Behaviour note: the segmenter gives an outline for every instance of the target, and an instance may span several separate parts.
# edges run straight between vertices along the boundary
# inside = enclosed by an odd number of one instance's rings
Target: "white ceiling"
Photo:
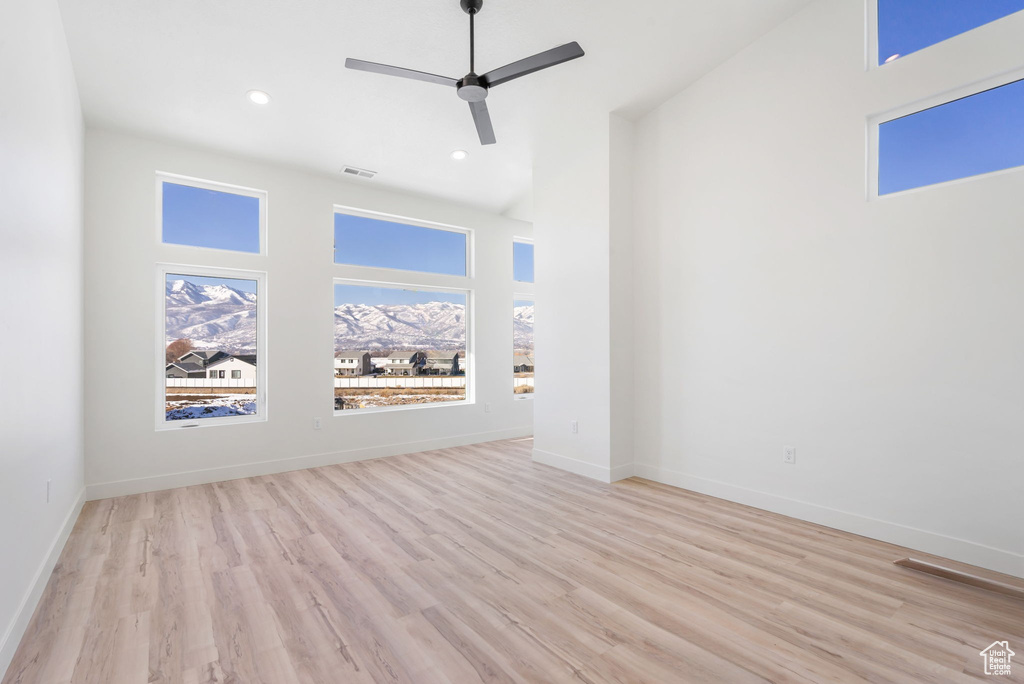
[[[533,130],[545,112],[581,95],[597,96],[600,105],[634,118],[656,106],[804,6],[810,0],[517,0],[487,0],[477,20],[477,72],[482,72],[576,39],[588,56],[495,88],[487,99],[499,144],[480,147],[467,105],[446,87],[344,69],[347,56],[460,78],[468,71],[468,18],[453,0],[59,0],[87,123],[92,126],[125,130],[335,174],[346,164],[379,171],[373,184],[454,200],[500,212],[530,190]],[[268,107],[256,107],[244,97],[249,89],[265,89],[274,99]],[[469,160],[454,163],[448,154],[456,148],[470,151]],[[556,101],[542,101],[541,94],[563,87]]]

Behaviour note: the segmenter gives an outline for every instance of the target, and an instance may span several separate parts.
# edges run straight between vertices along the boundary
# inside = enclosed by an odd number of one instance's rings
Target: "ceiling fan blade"
[[[471,110],[481,144],[484,145],[496,144],[496,139],[488,110],[485,100],[474,102],[469,102],[469,106]]]
[[[457,86],[457,79],[450,78],[404,68],[348,58],[345,64],[347,68],[399,77],[453,87]]]
[[[480,77],[489,87],[493,87],[528,74],[584,56],[585,53],[578,43],[572,42],[492,70]]]

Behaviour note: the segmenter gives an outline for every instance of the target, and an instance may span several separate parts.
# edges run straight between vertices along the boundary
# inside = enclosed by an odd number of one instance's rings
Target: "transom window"
[[[518,282],[534,283],[534,246],[532,242],[526,242],[517,240],[513,242],[513,279]]]
[[[266,193],[212,182],[158,174],[158,200],[160,208],[160,238],[163,243],[203,248],[253,253],[262,253],[265,240]]]
[[[1024,79],[986,90],[883,122],[878,125],[878,194],[882,195],[1003,170],[1024,165],[1024,136],[1021,125],[1024,108]]]
[[[468,235],[465,231],[386,220],[356,214],[339,212],[335,214],[335,263],[340,264],[423,272],[465,277],[468,273]]]
[[[877,0],[877,36],[879,65],[890,62],[1024,9],[1024,0]]]

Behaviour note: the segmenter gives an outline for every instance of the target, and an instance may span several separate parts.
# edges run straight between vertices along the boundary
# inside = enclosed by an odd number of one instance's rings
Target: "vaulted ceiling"
[[[488,101],[499,144],[481,148],[466,104],[446,87],[344,69],[345,57],[356,57],[459,78],[468,71],[468,19],[455,0],[117,0],[59,0],[87,124],[197,145],[331,174],[350,164],[380,172],[372,184],[464,202],[499,212],[530,190],[534,131],[547,112],[585,94],[594,104],[635,118],[674,94],[807,4],[808,0],[520,0],[487,0],[477,22],[477,72],[482,72],[576,39],[588,56],[493,89]],[[274,98],[269,106],[255,106],[244,97],[249,89],[262,89]],[[470,158],[456,163],[449,155],[455,149],[468,150]]]

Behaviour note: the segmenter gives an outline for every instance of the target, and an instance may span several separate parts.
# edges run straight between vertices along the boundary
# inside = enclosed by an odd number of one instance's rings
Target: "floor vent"
[[[347,166],[342,169],[343,174],[351,175],[367,179],[373,179],[377,172],[350,166]]]

